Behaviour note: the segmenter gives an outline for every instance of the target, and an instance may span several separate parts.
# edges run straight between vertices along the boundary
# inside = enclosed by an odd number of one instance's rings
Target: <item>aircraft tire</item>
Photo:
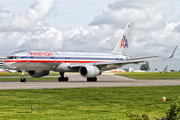
[[[97,82],[97,78],[95,76],[93,79],[93,82]]]
[[[90,82],[91,80],[91,78],[87,78],[87,82]]]
[[[26,82],[26,78],[22,78],[24,79],[20,79],[20,82]]]
[[[58,80],[60,82],[68,82],[68,77],[62,78],[63,77],[59,77]]]
[[[26,82],[26,78],[25,77],[23,81]]]
[[[58,79],[59,82],[62,82],[62,78],[60,76]]]
[[[68,82],[68,77],[65,77],[64,80],[66,82]]]
[[[95,77],[91,78],[87,78],[87,82],[96,82],[97,80],[97,78]]]

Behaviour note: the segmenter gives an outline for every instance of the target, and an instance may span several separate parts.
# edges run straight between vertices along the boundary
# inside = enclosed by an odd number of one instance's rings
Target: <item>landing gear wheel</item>
[[[87,82],[90,82],[91,80],[91,78],[87,78]]]
[[[20,82],[26,82],[26,78],[22,78],[21,77]]]
[[[66,82],[68,82],[68,77],[65,77],[64,80]]]
[[[93,79],[94,82],[97,82],[97,78],[95,76]]]
[[[59,77],[58,80],[60,82],[68,82],[68,77],[62,78],[63,77]]]
[[[97,80],[97,78],[95,77],[91,78],[87,78],[87,82],[96,82]]]
[[[61,76],[60,78],[59,76],[58,81],[61,82],[62,80]]]

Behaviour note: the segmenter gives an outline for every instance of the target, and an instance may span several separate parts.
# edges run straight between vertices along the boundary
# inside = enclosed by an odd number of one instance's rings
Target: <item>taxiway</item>
[[[1,91],[3,89],[47,89],[66,88],[76,88],[93,87],[121,87],[140,86],[165,86],[180,85],[180,80],[141,80],[132,79],[120,76],[114,75],[112,74],[114,73],[104,73],[96,78],[98,78],[98,81],[96,82],[87,82],[85,78],[81,76],[77,73],[66,73],[65,76],[69,77],[69,82],[60,82],[56,81],[50,82],[43,82],[45,81],[39,82],[32,82],[28,81],[24,83],[18,82],[0,82],[0,87]],[[4,79],[6,79],[5,77]]]

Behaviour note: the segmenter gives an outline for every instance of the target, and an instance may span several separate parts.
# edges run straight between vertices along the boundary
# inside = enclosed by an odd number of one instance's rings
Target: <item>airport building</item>
[[[4,67],[3,66],[3,61],[7,58],[5,57],[0,57],[0,68]]]

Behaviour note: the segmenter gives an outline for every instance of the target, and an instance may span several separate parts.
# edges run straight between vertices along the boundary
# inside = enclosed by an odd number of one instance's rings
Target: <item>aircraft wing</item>
[[[137,64],[145,61],[147,60],[123,60],[121,61],[117,61],[103,62],[90,63],[86,63],[82,64],[83,63],[79,64],[81,63],[77,64],[76,63],[74,64],[70,64],[69,67],[71,68],[75,68],[88,65],[92,66],[96,66],[102,68],[102,67],[106,67],[107,66],[108,67],[110,65],[115,65],[120,66],[128,64]]]
[[[152,58],[156,58],[161,56],[149,56],[147,57],[132,58],[131,59],[116,61],[103,62],[89,63],[83,63],[85,64],[80,63],[76,64],[78,63],[70,64],[69,67],[71,68],[75,68],[88,65],[100,67],[100,68],[104,67],[108,67],[109,65],[113,65],[122,66],[128,64],[136,64],[141,63],[147,61],[147,59]],[[177,46],[176,46],[172,53],[169,57],[165,58],[161,58],[164,59],[169,59],[173,57],[177,48]]]
[[[173,57],[175,53],[178,46],[176,46],[171,55],[167,58],[162,58],[165,59],[169,59]]]
[[[95,66],[101,68],[102,72],[103,71],[114,69],[128,64],[136,64],[141,63],[146,61],[148,60],[118,60],[120,61],[115,61],[103,62],[89,63],[80,64],[79,62],[79,64],[73,63],[75,64],[70,64],[69,67],[72,68],[79,68],[85,66]]]
[[[103,62],[87,63],[82,63],[84,64],[80,63],[73,63],[68,66],[70,68],[79,68],[83,66],[96,66],[100,68],[104,71],[105,70],[111,70],[113,67],[113,69],[129,64],[136,64],[141,63],[147,61],[147,58],[152,58],[157,57],[159,56],[155,56],[151,57],[146,57],[138,58],[123,60],[115,61]]]
[[[145,59],[152,58],[161,57],[159,56],[151,56],[147,57],[134,58],[128,59],[130,60],[134,60]],[[178,46],[176,46],[173,51],[169,57],[163,58],[161,59],[169,59],[173,57],[175,53]]]
[[[148,56],[150,57],[145,57],[133,58],[127,60],[134,60],[145,59],[152,58],[161,57],[159,56]]]

